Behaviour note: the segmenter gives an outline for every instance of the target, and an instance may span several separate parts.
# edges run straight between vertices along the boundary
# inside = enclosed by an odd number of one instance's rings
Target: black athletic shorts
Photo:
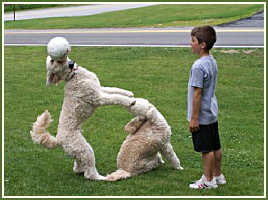
[[[215,123],[208,125],[199,125],[199,130],[196,132],[192,133],[192,138],[194,149],[197,152],[204,152],[202,153],[216,151],[220,149],[221,147],[218,130],[218,122],[215,122]]]

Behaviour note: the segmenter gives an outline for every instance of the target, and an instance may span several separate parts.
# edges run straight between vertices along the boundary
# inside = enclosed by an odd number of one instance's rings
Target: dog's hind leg
[[[100,175],[97,170],[95,166],[95,159],[94,152],[90,144],[86,143],[86,144],[83,149],[83,150],[79,156],[80,157],[81,165],[84,166],[84,176],[86,179],[95,180],[104,180],[107,178],[105,177]]]
[[[137,169],[136,173],[133,172],[133,174],[138,174],[143,173],[150,171],[155,168],[160,164],[158,155],[157,154],[153,156],[148,158],[148,157],[143,159],[136,163],[136,164],[135,168]]]
[[[86,179],[93,180],[100,180],[98,181],[102,180],[106,180],[106,177],[99,175],[99,173],[98,173],[96,168],[94,167],[89,167],[85,170],[84,175],[84,176]]]
[[[78,174],[83,173],[84,173],[84,169],[80,161],[75,159],[74,161],[74,165],[73,169],[74,173]]]
[[[107,174],[107,179],[105,180],[110,181],[115,181],[128,178],[131,177],[131,173],[128,172],[122,169],[119,169],[114,172],[108,175]]]
[[[90,145],[80,133],[76,133],[78,134],[73,135],[73,137],[68,137],[68,140],[61,140],[62,145],[64,149],[64,151],[74,158],[76,163],[75,162],[74,171],[77,172],[84,172],[84,176],[86,179],[95,180],[103,180],[107,179],[105,177],[100,175],[97,170],[95,166],[95,159],[94,152],[91,146]]]
[[[102,92],[104,92],[110,94],[118,94],[130,97],[132,97],[135,95],[130,91],[119,88],[113,87],[101,87]]]
[[[180,165],[180,161],[173,149],[173,148],[170,142],[167,142],[163,147],[161,150],[162,155],[170,162],[174,169],[184,170],[182,169],[184,168]]]
[[[157,157],[154,157],[150,159],[143,159],[138,161],[135,165],[135,170],[130,173],[122,169],[118,169],[118,170],[108,175],[107,176],[106,181],[115,181],[132,177],[132,176],[136,176],[136,175],[150,171],[155,168],[159,165],[159,162]]]
[[[126,107],[130,107],[135,104],[136,101],[135,98],[132,98],[118,94],[109,94],[107,93],[101,92],[98,101],[96,103],[97,106],[108,105],[121,105]]]

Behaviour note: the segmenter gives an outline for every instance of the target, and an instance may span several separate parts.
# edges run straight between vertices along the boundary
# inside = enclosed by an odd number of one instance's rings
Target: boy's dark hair
[[[195,36],[197,39],[199,44],[203,42],[207,43],[206,44],[206,50],[210,50],[213,46],[216,41],[216,33],[213,27],[209,26],[201,26],[199,27],[195,27],[191,32],[191,36]]]

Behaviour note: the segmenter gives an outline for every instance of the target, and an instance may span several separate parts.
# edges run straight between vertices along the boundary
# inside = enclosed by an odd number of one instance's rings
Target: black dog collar
[[[73,70],[75,63],[76,62],[72,60],[71,59],[68,63],[70,69]]]

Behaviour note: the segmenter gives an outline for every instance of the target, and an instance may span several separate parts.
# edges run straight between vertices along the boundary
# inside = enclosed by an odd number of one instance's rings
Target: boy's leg
[[[214,152],[205,152],[207,153],[202,153],[203,167],[204,174],[207,179],[207,181],[211,181],[213,178],[214,165],[215,163]]]
[[[220,149],[216,151],[214,151],[214,156],[215,160],[213,174],[215,176],[220,176],[221,174],[221,166],[222,154],[222,150]]]
[[[217,188],[218,186],[216,182],[216,180],[213,176],[213,170],[215,161],[214,156],[214,152],[203,152],[202,155],[203,165],[203,169],[204,173],[200,180],[197,181],[192,184],[189,185],[190,188],[195,189],[205,189]]]
[[[217,184],[226,184],[226,180],[224,175],[222,174],[221,169],[222,154],[222,150],[220,149],[214,152],[215,163],[214,164],[214,169],[213,174],[216,179]]]

